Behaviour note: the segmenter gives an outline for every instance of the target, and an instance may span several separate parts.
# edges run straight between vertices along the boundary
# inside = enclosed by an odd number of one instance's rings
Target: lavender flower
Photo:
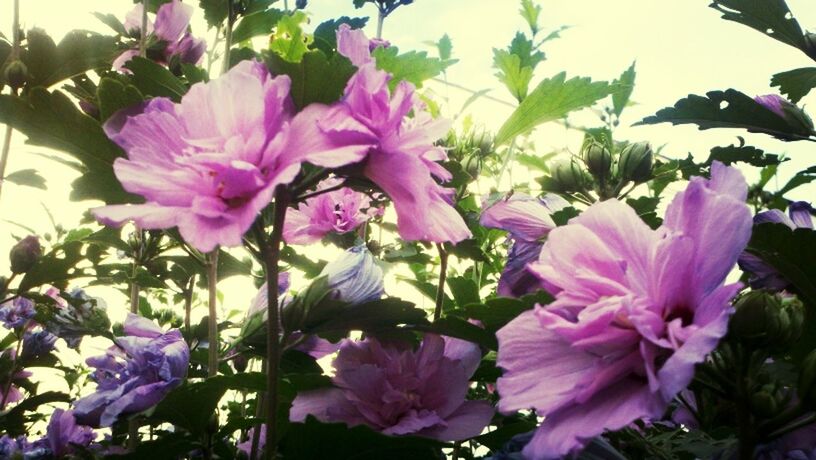
[[[27,298],[23,297],[17,297],[0,305],[0,320],[7,329],[17,329],[23,327],[27,322],[33,318],[36,313],[34,302]]]
[[[521,314],[498,332],[499,346],[497,365],[506,371],[497,382],[500,395],[499,409],[506,413],[532,408],[546,418],[523,453],[530,459],[558,458],[576,451],[604,431],[621,429],[636,420],[662,417],[670,401],[691,382],[696,364],[701,362],[727,332],[728,320],[733,310],[729,301],[741,287],[740,283],[724,285],[724,281],[751,234],[751,214],[745,203],[747,185],[739,170],[714,162],[710,180],[693,177],[685,190],[677,195],[668,208],[663,226],[654,232],[626,204],[614,199],[594,204],[567,225],[550,231],[539,261],[530,266],[545,282],[556,301]]]
[[[175,329],[165,332],[148,319],[129,313],[124,324],[125,336],[117,338],[114,345],[104,355],[86,359],[86,363],[97,370],[92,375],[98,386],[96,392],[77,401],[74,406],[74,414],[78,423],[95,427],[109,427],[120,418],[144,411],[156,405],[174,388],[180,385],[186,377],[190,354],[189,349],[179,330]]]
[[[543,287],[541,281],[527,269],[527,265],[538,259],[545,237],[556,225],[552,219],[551,214],[569,206],[569,203],[558,195],[548,194],[541,198],[535,198],[525,194],[515,193],[505,199],[501,199],[483,209],[480,222],[484,227],[507,230],[513,243],[508,255],[508,259],[499,281],[497,292],[501,296],[518,297],[533,292]]]
[[[108,206],[92,210],[98,220],[109,225],[118,225],[133,219],[141,228],[150,229],[177,227],[185,241],[203,252],[211,251],[216,245],[238,246],[257,215],[270,201],[277,185],[291,182],[300,170],[300,162],[310,158],[309,152],[302,152],[296,157],[287,145],[291,103],[289,97],[290,80],[285,76],[272,78],[264,65],[255,61],[242,61],[219,79],[194,85],[178,105],[165,98],[153,98],[139,114],[120,113],[105,124],[106,133],[128,153],[128,157],[115,160],[114,171],[126,190],[145,196],[146,204]]]
[[[331,232],[346,233],[354,230],[378,213],[376,209],[370,209],[371,199],[366,195],[346,187],[345,187],[313,197],[300,204],[297,209],[288,209],[283,234],[284,240],[289,244],[308,244],[316,242]],[[339,185],[340,181],[336,179],[331,179],[322,182],[317,188],[318,192]]]
[[[19,388],[21,381],[31,376],[31,372],[24,370],[18,370],[10,376],[12,382],[8,382],[9,374],[2,375],[0,381],[0,410],[3,410],[8,404],[17,402],[23,400],[23,395]],[[16,349],[5,349],[0,355],[0,367],[10,370],[14,369],[14,365],[16,353]]]
[[[50,454],[54,458],[62,458],[75,452],[76,447],[87,447],[95,440],[96,435],[91,427],[79,425],[77,423],[73,411],[69,410],[56,409],[53,413],[47,427],[46,436],[35,444],[47,448]]]
[[[814,126],[810,117],[800,108],[786,99],[774,94],[756,96],[753,100],[786,121],[790,127],[796,129],[800,135],[811,136],[814,132]]]
[[[77,349],[83,337],[89,335],[102,335],[111,327],[106,311],[106,305],[103,299],[91,297],[84,291],[78,288],[74,289],[63,298],[57,289],[51,288],[45,293],[56,301],[56,307],[52,311],[45,325],[46,330],[65,340],[69,348]]]
[[[24,359],[34,359],[49,354],[54,348],[57,338],[55,335],[45,330],[41,330],[36,332],[28,332],[24,335],[21,356]]]
[[[309,105],[292,124],[293,148],[297,149],[299,155],[311,154],[311,162],[322,167],[335,167],[365,160],[363,174],[381,188],[393,200],[397,215],[398,232],[403,239],[439,242],[457,242],[469,237],[470,233],[463,219],[451,204],[453,191],[442,187],[434,180],[449,181],[453,176],[437,162],[447,159],[446,151],[432,143],[447,133],[449,122],[432,118],[419,99],[410,83],[403,81],[397,84],[393,92],[389,90],[390,75],[377,69],[373,62],[362,63],[360,56],[369,53],[368,44],[356,38],[347,50],[342,32],[338,36],[339,51],[362,64],[348,83],[342,101],[330,107],[317,104]],[[406,118],[412,112],[413,118]]]
[[[417,350],[404,346],[382,344],[374,338],[357,341],[344,341],[334,362],[336,372],[333,378],[334,388],[314,390],[299,393],[293,403],[290,413],[290,420],[301,423],[309,414],[324,422],[343,422],[350,426],[365,425],[386,435],[419,435],[445,441],[463,440],[478,435],[490,421],[495,411],[487,401],[469,401],[465,399],[468,390],[470,378],[480,362],[481,354],[476,344],[427,334]]]
[[[757,96],[753,99],[767,109],[773,112],[779,116],[784,118],[785,114],[783,108],[784,104],[791,104],[786,100],[778,95],[773,94]]]
[[[757,256],[744,251],[739,258],[739,267],[752,275],[749,278],[749,284],[756,289],[784,290],[790,283],[778,271]],[[788,215],[777,209],[767,211],[757,214],[754,218],[754,225],[766,223],[780,223],[786,225],[792,230],[799,228],[814,229],[812,217],[813,209],[809,203],[798,201],[790,204],[788,208]]]
[[[332,289],[334,298],[350,304],[360,304],[381,298],[384,293],[384,279],[383,271],[373,256],[363,244],[349,249],[337,259],[326,265],[319,276],[326,276],[329,288]]]
[[[17,437],[12,437],[6,434],[0,437],[0,458],[7,459],[19,458],[23,458],[23,455],[31,449],[31,446],[26,437],[22,435]]]

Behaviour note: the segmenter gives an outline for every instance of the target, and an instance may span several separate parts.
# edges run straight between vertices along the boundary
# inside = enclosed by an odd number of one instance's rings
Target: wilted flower
[[[443,241],[457,242],[469,237],[470,233],[463,219],[452,205],[453,190],[441,187],[433,178],[448,182],[453,176],[437,162],[447,159],[445,149],[434,145],[434,141],[444,136],[450,124],[445,120],[432,118],[421,102],[412,85],[405,81],[398,82],[392,94],[388,85],[391,75],[377,69],[373,62],[363,63],[348,83],[342,101],[330,107],[317,104],[309,105],[292,124],[293,149],[313,155],[310,162],[323,167],[336,167],[365,160],[362,173],[381,188],[393,200],[397,215],[397,225],[400,236],[406,240]],[[368,45],[358,38],[346,49],[342,31],[338,36],[338,49],[353,61],[362,62],[360,57],[369,54]]]
[[[357,341],[345,340],[334,362],[335,374],[332,380],[336,387],[302,392],[294,400],[290,413],[290,420],[301,423],[309,414],[324,422],[343,422],[350,426],[365,425],[386,435],[417,435],[445,441],[463,440],[478,435],[489,423],[495,411],[487,401],[469,401],[465,399],[469,385],[469,379],[480,363],[481,353],[475,344],[428,334],[416,351],[407,346],[384,344],[373,338]]]
[[[174,388],[180,385],[186,376],[190,355],[189,349],[179,330],[175,329],[165,332],[148,319],[129,313],[124,324],[125,336],[116,338],[115,345],[109,348],[105,355],[89,358],[85,362],[96,370],[92,376],[98,385],[96,392],[80,399],[74,404],[74,414],[78,423],[95,427],[111,425],[121,417],[139,413],[157,404]]]
[[[753,288],[764,288],[774,290],[781,290],[786,288],[790,283],[774,268],[755,255],[744,251],[739,258],[739,267],[750,274],[749,283]],[[799,228],[814,230],[814,226],[812,218],[813,209],[808,202],[799,201],[789,204],[787,216],[780,210],[775,209],[759,213],[754,218],[754,225],[766,223],[780,223],[786,225],[792,230]]]
[[[521,193],[515,193],[509,197],[501,199],[483,209],[480,222],[484,227],[496,228],[508,231],[513,242],[509,253],[507,262],[499,281],[497,292],[501,296],[518,297],[543,288],[541,281],[526,268],[529,263],[538,259],[545,237],[556,225],[550,215],[571,205],[565,200],[556,194],[548,194],[541,198],[537,198]]]
[[[371,199],[365,194],[343,187],[308,199],[299,205],[297,209],[288,209],[282,238],[289,244],[309,244],[318,241],[330,232],[345,233],[352,231],[376,215],[377,209],[370,209]],[[336,179],[331,179],[322,182],[317,188],[318,191],[334,187],[342,183]]]
[[[751,213],[745,204],[747,185],[739,170],[714,162],[710,180],[693,177],[684,191],[678,194],[669,206],[662,227],[652,231],[629,206],[615,199],[593,204],[584,213],[550,232],[539,261],[530,268],[543,279],[556,301],[521,314],[498,332],[499,346],[497,365],[505,370],[498,382],[500,411],[509,412],[532,408],[546,418],[524,452],[531,459],[557,458],[580,449],[591,439],[607,430],[618,430],[639,419],[660,418],[671,400],[692,381],[695,365],[705,359],[726,333],[732,308],[729,301],[741,287],[740,283],[722,284],[751,236]]]
[[[106,311],[106,305],[103,299],[90,297],[81,289],[77,288],[68,293],[64,299],[55,288],[51,288],[45,293],[56,301],[56,306],[52,311],[45,324],[45,329],[65,340],[69,347],[76,349],[85,335],[101,335],[109,329],[110,323]]]
[[[351,304],[360,304],[381,298],[384,293],[383,271],[371,253],[364,245],[349,248],[344,254],[324,267],[319,276],[326,276],[329,288],[333,290],[333,298]]]
[[[24,326],[36,313],[34,302],[27,298],[23,297],[17,297],[0,305],[0,320],[7,329],[16,329]]]
[[[163,62],[169,62],[175,57],[184,63],[197,64],[201,59],[206,50],[206,41],[194,38],[187,30],[194,10],[192,6],[184,4],[179,0],[173,0],[160,6],[157,11],[155,24],[148,18],[146,31],[150,38],[155,38],[163,48]],[[126,16],[124,26],[128,33],[135,37],[139,37],[141,33],[143,6],[139,2]],[[130,49],[125,51],[113,61],[113,68],[121,72],[130,73],[124,66],[128,61],[139,54],[138,49]]]
[[[75,452],[76,447],[88,447],[95,439],[96,435],[91,427],[79,425],[77,423],[73,411],[69,410],[56,409],[53,413],[47,427],[46,436],[34,444],[47,448],[51,456],[55,458],[62,458]]]
[[[118,113],[105,124],[106,133],[128,153],[128,158],[118,158],[114,164],[114,171],[126,190],[144,196],[147,200],[146,204],[108,206],[92,210],[99,220],[110,225],[117,225],[132,219],[143,229],[161,229],[177,226],[185,241],[203,252],[210,252],[216,245],[238,246],[259,212],[270,202],[277,185],[289,183],[298,173],[301,161],[309,160],[309,152],[301,152],[297,159],[287,144],[291,103],[289,97],[290,80],[286,75],[272,78],[264,65],[256,61],[242,61],[219,79],[193,85],[178,105],[165,98],[154,98],[137,114]]]
[[[12,273],[24,273],[29,271],[36,263],[42,254],[42,249],[40,245],[38,237],[32,235],[24,238],[12,247],[10,254],[10,266]]]
[[[24,335],[21,356],[24,359],[32,359],[49,354],[54,348],[57,336],[45,330],[41,330],[36,332],[28,332]]]

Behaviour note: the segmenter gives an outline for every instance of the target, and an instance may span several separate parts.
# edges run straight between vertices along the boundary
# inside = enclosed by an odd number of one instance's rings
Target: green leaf
[[[352,428],[343,423],[323,424],[309,416],[304,423],[292,423],[278,446],[284,458],[296,458],[300,460],[379,460],[383,459],[396,460],[438,460],[440,448],[445,444],[428,438],[405,436],[388,436],[377,433],[362,424]]]
[[[782,196],[788,192],[802,185],[807,184],[816,180],[816,166],[812,166],[797,173],[779,190],[775,194],[778,196]]]
[[[430,324],[421,324],[407,326],[411,329],[462,339],[475,343],[489,350],[498,350],[498,343],[494,333],[455,316],[446,316]]]
[[[791,102],[796,103],[806,95],[814,88],[816,88],[816,68],[812,67],[801,68],[775,74],[772,78],[771,82],[771,86],[779,86],[780,92],[787,95]]]
[[[389,84],[393,87],[400,81],[409,81],[418,87],[422,86],[423,82],[439,75],[451,65],[458,61],[452,60],[443,61],[437,58],[430,58],[425,51],[411,51],[400,55],[397,46],[379,47],[372,52],[378,69],[391,73],[393,77]]]
[[[178,102],[187,91],[186,86],[174,75],[167,68],[147,59],[140,57],[134,57],[124,65],[131,71],[134,86],[143,94],[147,96],[166,97]]]
[[[521,59],[521,67],[529,67],[534,70],[537,65],[545,59],[545,54],[535,48],[532,40],[526,38],[526,36],[520,32],[517,32],[512,41],[508,51]]]
[[[242,18],[233,31],[233,42],[238,43],[260,35],[269,35],[284,15],[283,11],[276,9],[268,9],[270,10],[261,11],[246,15]]]
[[[442,61],[446,61],[452,59],[452,53],[453,45],[450,36],[446,33],[435,43],[439,56]]]
[[[26,434],[25,424],[26,422],[25,412],[35,411],[40,405],[57,402],[71,402],[70,396],[62,392],[48,391],[25,399],[12,408],[6,411],[0,412],[0,431],[8,434],[14,436]]]
[[[419,324],[426,322],[425,312],[417,308],[411,303],[395,298],[388,298],[357,305],[340,304],[336,302],[327,302],[313,308],[307,317],[302,329],[303,333],[333,333],[354,330],[368,331],[373,332],[390,329],[403,324]]]
[[[745,251],[757,256],[775,269],[794,286],[796,292],[805,303],[812,309],[816,308],[816,267],[813,263],[816,258],[816,232],[809,229],[800,229],[792,230],[784,224],[770,223],[765,223],[754,226],[751,239]]]
[[[479,293],[478,287],[473,279],[459,276],[447,278],[447,284],[451,291],[457,305],[463,307],[466,305],[473,303],[479,303],[481,299]]]
[[[770,37],[799,49],[812,58],[816,59],[816,50],[809,50],[802,30],[798,22],[793,16],[785,0],[714,0],[709,6],[721,12],[723,19],[740,23],[761,32]]]
[[[277,54],[268,52],[264,54],[267,65],[272,73],[276,75],[284,74],[289,76],[292,82],[290,93],[295,105],[299,110],[312,103],[320,103],[329,104],[339,100],[348,81],[356,70],[349,60],[343,56],[335,54],[329,59],[321,50],[314,50],[304,54],[301,61],[296,63],[287,61]]]
[[[115,79],[106,77],[101,79],[97,89],[97,98],[99,106],[100,118],[102,122],[106,121],[111,116],[115,113],[120,110],[143,102],[144,98],[140,91],[134,85],[126,85]]]
[[[84,259],[81,249],[83,244],[79,241],[74,241],[55,246],[52,250],[40,257],[32,269],[27,271],[19,286],[19,292],[25,292],[35,287],[48,284],[64,288],[69,280],[85,275],[83,270],[77,267]]]
[[[301,25],[308,20],[305,13],[301,11],[297,11],[289,15],[285,15],[278,21],[274,37],[269,46],[269,50],[273,51],[279,55],[286,61],[295,63],[299,62],[309,50],[309,45],[311,40],[303,31]]]
[[[121,460],[163,459],[177,459],[201,447],[200,441],[186,433],[180,432],[166,432],[160,434],[153,440],[143,441],[139,443],[135,450],[122,455],[108,455],[106,458]]]
[[[808,139],[810,135],[790,124],[786,120],[758,103],[752,98],[734,89],[729,89],[725,91],[709,91],[706,96],[692,95],[680,100],[672,107],[661,109],[654,115],[643,119],[634,125],[656,124],[669,122],[675,125],[682,124],[696,124],[700,130],[715,128],[740,128],[752,132],[768,134],[785,141],[790,141]]]
[[[520,57],[505,50],[494,49],[494,53],[493,66],[499,70],[496,76],[507,88],[513,96],[520,102],[527,96],[529,88],[529,83],[532,79],[533,69],[529,67],[522,67]]]
[[[562,72],[551,78],[543,80],[524,100],[503,125],[500,129],[495,139],[495,144],[499,145],[507,142],[519,135],[529,132],[540,124],[562,118],[572,111],[593,105],[597,101],[619,90],[617,86],[611,85],[606,82],[593,82],[588,78],[575,77],[566,81],[566,74]]]
[[[109,13],[107,14],[96,12],[91,13],[103,23],[109,27],[118,34],[122,36],[127,36],[128,33],[123,24],[115,15]]]
[[[752,146],[740,145],[723,146],[712,147],[710,155],[705,164],[709,165],[716,161],[722,162],[728,166],[736,162],[741,162],[758,167],[763,167],[771,165],[778,165],[783,161],[778,155],[768,154],[762,150]]]
[[[199,0],[199,8],[203,10],[205,19],[210,28],[217,27],[223,23],[227,19],[228,11],[227,2],[223,0]]]
[[[635,67],[636,63],[634,61],[631,66],[625,71],[622,74],[614,83],[618,84],[622,89],[612,95],[613,107],[613,112],[619,117],[629,102],[632,92],[633,93],[636,74]]]
[[[531,31],[532,35],[536,35],[540,29],[539,28],[539,18],[542,8],[540,5],[535,4],[533,0],[521,0],[521,8],[519,12],[522,17],[528,25]]]
[[[73,103],[63,93],[56,91],[51,93],[41,88],[33,88],[27,99],[8,95],[0,95],[0,123],[7,123],[28,137],[28,143],[57,150],[68,154],[82,163],[85,168],[85,174],[73,184],[74,190],[71,196],[72,200],[97,199],[110,203],[136,202],[139,198],[125,192],[121,185],[114,175],[112,167],[113,161],[123,153],[121,149],[107,138],[98,122],[79,111]]]
[[[18,185],[22,185],[46,190],[46,181],[35,169],[26,169],[17,171],[6,176],[4,180]]]
[[[333,55],[337,46],[336,39],[336,34],[338,29],[341,24],[347,24],[353,29],[360,29],[364,27],[368,21],[368,17],[358,17],[352,18],[347,16],[343,16],[337,19],[328,20],[318,25],[313,34],[313,41],[311,46],[322,51],[328,56]]]
[[[27,84],[29,88],[37,86],[49,87],[66,79],[83,74],[89,70],[98,69],[109,69],[112,61],[117,52],[116,43],[113,38],[91,33],[86,31],[71,31],[56,46],[52,39],[43,31],[39,29],[33,29],[28,32],[26,40],[28,44],[27,50],[21,55],[21,60],[26,64],[29,74],[29,78]]]

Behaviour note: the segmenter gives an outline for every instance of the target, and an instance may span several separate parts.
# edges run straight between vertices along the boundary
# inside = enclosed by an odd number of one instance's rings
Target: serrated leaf
[[[528,25],[533,35],[537,34],[539,30],[539,18],[542,8],[540,5],[535,4],[533,0],[521,0],[521,6],[519,13]]]
[[[268,9],[270,10],[261,11],[246,15],[238,23],[233,31],[233,39],[234,43],[239,43],[257,36],[264,35],[269,35],[284,15],[283,11],[276,9]]]
[[[115,79],[106,77],[101,79],[97,89],[97,99],[99,107],[100,119],[103,122],[119,110],[141,103],[145,99],[140,91],[133,85],[126,85]]]
[[[781,93],[788,95],[789,100],[794,103],[798,102],[814,88],[816,88],[816,68],[812,67],[801,68],[775,74],[772,78],[771,82],[771,86],[778,86]]]
[[[295,63],[300,62],[303,57],[309,50],[309,45],[312,39],[304,33],[301,26],[307,19],[306,14],[301,11],[297,11],[289,15],[284,15],[277,23],[274,38],[269,45],[269,49],[287,61]]]
[[[634,61],[631,66],[625,71],[622,74],[614,83],[619,84],[622,89],[612,95],[613,107],[613,111],[619,118],[629,101],[634,88],[636,74],[635,67],[636,63]]]
[[[520,32],[517,32],[512,41],[508,49],[510,53],[520,57],[522,67],[529,67],[534,70],[537,65],[545,59],[544,53],[536,49],[535,48],[532,40],[526,38],[526,36]]]
[[[730,146],[720,146],[712,148],[711,152],[706,164],[709,165],[716,161],[729,165],[736,162],[743,162],[758,167],[763,167],[771,165],[779,165],[782,161],[778,155],[771,154],[767,154],[762,150],[752,146],[740,145],[732,145]]]
[[[450,36],[446,33],[435,43],[438,53],[439,57],[442,61],[446,61],[452,59],[452,53],[453,45]]]
[[[46,181],[35,169],[25,169],[17,171],[6,176],[4,180],[15,184],[37,188],[44,190],[47,190]]]
[[[179,78],[172,74],[167,68],[147,59],[140,57],[134,57],[125,64],[125,67],[132,72],[132,78],[134,86],[146,96],[167,97],[177,102],[181,100],[182,96],[187,92],[187,88]]]
[[[392,88],[400,81],[409,81],[418,87],[422,86],[423,82],[439,75],[457,60],[451,60],[443,61],[437,58],[430,58],[425,51],[411,51],[400,55],[397,46],[386,47],[380,47],[374,50],[372,54],[376,61],[377,68],[392,74],[393,78],[390,82]]]
[[[106,14],[98,12],[91,13],[99,20],[103,23],[109,27],[118,34],[126,37],[128,33],[123,24],[116,16],[110,13]]]
[[[768,134],[785,141],[804,140],[809,139],[809,135],[791,125],[784,119],[757,102],[752,98],[734,89],[729,89],[725,91],[709,91],[706,96],[692,95],[680,100],[672,107],[661,109],[654,115],[643,119],[634,125],[656,124],[669,122],[675,125],[682,124],[696,124],[700,130],[715,128],[740,128],[752,132]]]
[[[409,325],[409,328],[419,331],[457,338],[475,343],[489,350],[498,350],[498,343],[496,337],[493,332],[473,324],[463,319],[453,316],[446,316],[430,324]]]
[[[205,19],[210,28],[217,27],[225,21],[228,13],[227,2],[220,0],[199,0],[199,8],[203,10]]]
[[[723,19],[736,22],[752,28],[772,38],[801,50],[812,58],[816,59],[816,50],[808,50],[803,32],[798,22],[793,16],[785,0],[714,0],[709,6],[721,12]]]
[[[311,46],[324,52],[327,56],[331,56],[334,52],[337,46],[336,39],[336,32],[341,24],[347,24],[353,29],[360,29],[364,27],[368,21],[368,17],[358,17],[352,18],[347,16],[343,16],[339,18],[325,21],[318,25],[313,34],[313,41]]]
[[[757,256],[776,270],[795,287],[795,291],[810,308],[816,308],[816,265],[812,264],[816,257],[816,232],[810,229],[800,229],[792,230],[784,224],[769,223],[754,226],[752,236],[746,251]]]
[[[304,54],[299,62],[288,62],[276,53],[264,53],[265,60],[271,72],[276,75],[284,74],[289,76],[292,80],[290,94],[295,105],[299,110],[312,103],[320,103],[329,104],[338,101],[349,79],[354,73],[356,69],[347,58],[336,53],[329,59],[321,50],[314,50]]]
[[[528,93],[530,80],[532,79],[533,69],[529,67],[522,67],[520,57],[505,50],[494,49],[494,57],[493,64],[499,71],[496,76],[506,87],[514,97],[520,102],[524,100]]]
[[[108,37],[80,30],[70,31],[57,46],[44,30],[33,29],[28,32],[26,39],[28,44],[27,48],[21,55],[21,60],[26,64],[29,75],[27,86],[32,87],[39,86],[48,87],[67,79],[94,69],[110,68],[110,64],[117,52],[115,39]]]
[[[816,180],[816,166],[812,166],[795,174],[780,190],[775,193],[778,196],[782,196],[788,192],[802,185],[807,184]]]
[[[619,90],[617,86],[611,85],[604,81],[592,82],[589,78],[575,77],[566,81],[566,73],[562,72],[551,78],[543,80],[524,100],[503,125],[496,136],[495,141],[496,145],[504,144],[517,136],[528,132],[543,123],[565,117],[569,112],[590,106],[599,100]]]

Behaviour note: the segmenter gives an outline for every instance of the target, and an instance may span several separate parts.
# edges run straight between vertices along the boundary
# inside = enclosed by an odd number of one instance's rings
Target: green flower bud
[[[811,410],[816,409],[816,349],[806,356],[800,365],[800,371],[797,388],[797,394],[803,406]]]
[[[633,181],[637,183],[645,182],[652,178],[653,152],[648,142],[637,142],[626,146],[621,152],[618,165],[618,171],[621,178],[625,181]]]
[[[736,305],[736,311],[730,322],[730,330],[734,337],[749,346],[756,348],[784,349],[797,340],[801,336],[804,314],[803,307],[800,301],[792,296],[784,296],[763,291],[752,291],[740,298]]]
[[[26,65],[21,60],[14,60],[7,65],[4,71],[4,78],[7,84],[12,88],[16,90],[22,88],[25,84],[28,78],[28,70]]]
[[[612,154],[604,145],[590,140],[584,147],[581,152],[582,158],[587,167],[588,171],[596,178],[600,180],[607,178],[610,173],[612,162]]]
[[[39,243],[38,237],[33,235],[25,238],[18,242],[10,251],[10,262],[12,273],[27,273],[36,263],[42,255],[42,250]]]
[[[481,171],[481,158],[476,154],[472,154],[467,156],[462,163],[462,166],[466,173],[472,178],[478,177]]]
[[[564,192],[581,191],[585,190],[587,184],[589,179],[586,173],[578,162],[573,160],[556,162],[551,169],[551,185],[553,191]]]
[[[779,411],[779,406],[776,399],[772,393],[763,389],[763,390],[753,394],[751,397],[751,406],[754,413],[764,418],[770,418],[776,415]]]

